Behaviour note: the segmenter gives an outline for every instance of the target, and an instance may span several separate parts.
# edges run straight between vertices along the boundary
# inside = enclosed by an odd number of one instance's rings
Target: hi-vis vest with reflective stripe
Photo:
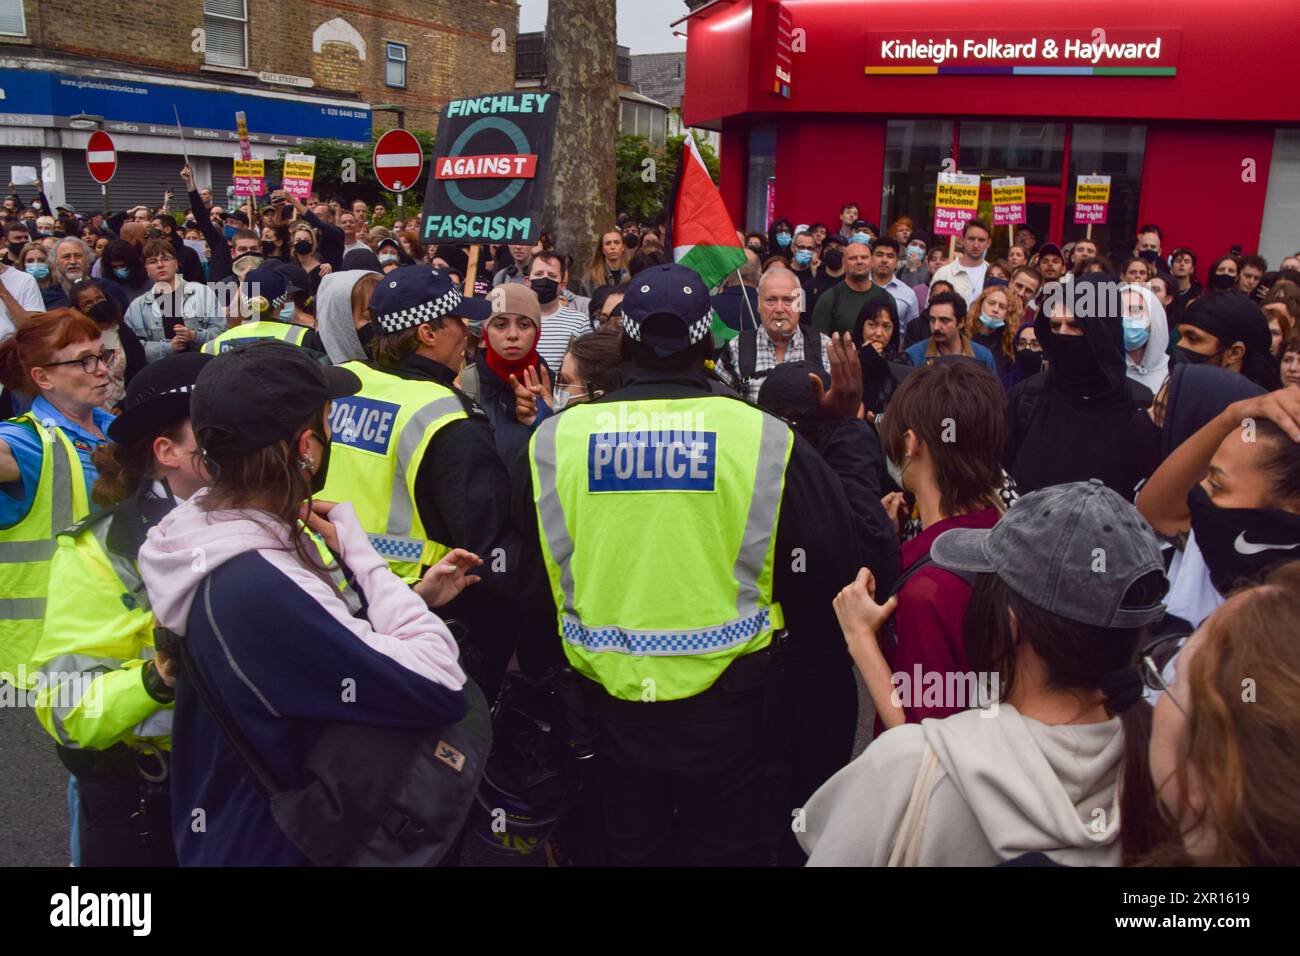
[[[530,461],[542,552],[558,610],[558,627],[569,663],[615,697],[630,700],[674,700],[705,692],[737,657],[763,649],[784,622],[781,608],[772,597],[775,532],[793,436],[784,422],[726,396],[692,399],[580,404],[542,422],[530,442]]]
[[[32,427],[42,442],[42,463],[35,495],[27,515],[14,526],[0,531],[0,682],[18,683],[20,673],[26,673],[25,687],[31,685],[30,660],[41,634],[45,616],[51,560],[57,548],[56,534],[90,513],[83,470],[75,448],[58,427],[46,428],[29,413],[12,420]]]
[[[35,708],[38,719],[55,740],[64,747],[101,749],[146,738],[163,749],[170,749],[172,711],[146,693],[140,668],[154,655],[153,616],[135,562],[108,549],[106,540],[115,512],[109,509],[92,516],[59,535],[58,548],[51,565],[49,598],[44,629],[30,666],[39,672]]]
[[[244,323],[221,334],[202,346],[201,351],[207,354],[216,355],[226,352],[251,340],[276,340],[295,345],[301,345],[310,329],[305,326],[275,321],[259,321],[248,323]]]
[[[95,514],[60,535],[50,574],[51,590],[45,627],[31,664],[39,673],[35,708],[38,719],[58,744],[71,748],[106,749],[118,743],[133,744],[143,739],[162,749],[170,750],[173,714],[172,707],[155,701],[145,690],[141,669],[154,655],[154,618],[135,560],[107,548],[107,537],[115,512],[111,510]],[[360,600],[320,537],[308,531],[334,585],[352,613],[360,609]]]
[[[431,381],[403,379],[356,361],[343,364],[360,378],[363,386],[358,394],[335,400],[331,413],[331,453],[326,484],[319,497],[329,501],[352,501],[360,522],[377,552],[387,560],[392,571],[410,582],[419,579],[423,567],[438,562],[451,548],[428,537],[414,500],[415,478],[429,443],[444,426],[469,417],[461,401],[450,389]]]

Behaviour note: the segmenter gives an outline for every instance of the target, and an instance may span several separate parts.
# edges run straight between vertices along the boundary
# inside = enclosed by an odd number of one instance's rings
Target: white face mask
[[[395,263],[399,261],[399,257],[396,255],[382,255],[378,257],[378,261],[383,264]]]
[[[571,404],[576,396],[569,391],[570,386],[557,386],[553,392],[553,411],[558,413]]]

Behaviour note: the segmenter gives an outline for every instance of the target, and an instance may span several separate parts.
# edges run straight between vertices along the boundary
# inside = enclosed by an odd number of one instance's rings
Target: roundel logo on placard
[[[470,140],[480,133],[490,130],[497,130],[511,140],[517,154],[525,155],[530,153],[530,147],[526,136],[517,124],[497,116],[481,117],[468,126],[455,141],[446,156],[453,159],[463,155]],[[448,197],[458,208],[471,213],[489,213],[501,208],[513,200],[529,181],[525,178],[511,178],[496,195],[480,199],[474,199],[466,196],[455,179],[443,179]]]

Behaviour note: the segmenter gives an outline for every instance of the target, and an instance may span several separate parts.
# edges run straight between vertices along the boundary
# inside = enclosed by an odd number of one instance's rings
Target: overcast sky
[[[669,25],[689,11],[683,0],[617,0],[617,25],[618,43],[630,48],[632,54],[685,51],[685,38],[674,37]],[[519,32],[535,32],[545,30],[547,0],[519,0]],[[685,23],[676,28],[684,32]]]

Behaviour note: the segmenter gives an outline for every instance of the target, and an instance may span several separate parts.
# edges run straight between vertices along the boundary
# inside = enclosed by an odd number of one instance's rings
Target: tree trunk
[[[571,284],[576,284],[590,262],[601,232],[611,227],[615,219],[615,154],[618,108],[615,62],[616,31],[615,0],[550,0],[545,38],[547,87],[560,95],[560,102],[551,167],[551,182],[543,220],[555,239],[557,251],[572,257]]]

